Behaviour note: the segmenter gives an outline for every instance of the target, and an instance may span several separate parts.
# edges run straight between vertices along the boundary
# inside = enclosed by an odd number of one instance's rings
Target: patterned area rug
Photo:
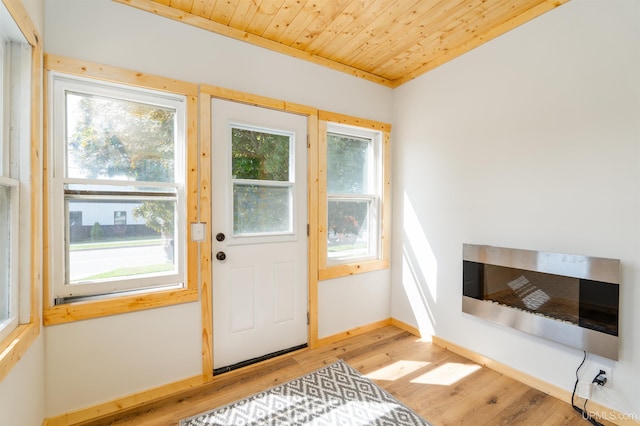
[[[363,426],[368,425],[383,425],[396,426],[413,425],[427,426],[431,425],[391,395],[341,360],[312,373],[231,404],[181,421],[181,426],[193,426],[216,425],[224,426],[239,425],[255,426],[270,425],[324,425],[328,426],[341,425]]]

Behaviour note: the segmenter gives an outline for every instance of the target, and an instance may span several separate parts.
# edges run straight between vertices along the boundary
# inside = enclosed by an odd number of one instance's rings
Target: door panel
[[[279,324],[295,320],[296,285],[295,284],[295,262],[281,262],[273,265],[274,287],[274,323]]]
[[[224,253],[224,260],[214,260],[212,281],[213,331],[214,336],[213,359],[214,368],[221,368],[308,343],[307,317],[308,295],[307,270],[307,178],[306,117],[298,115],[214,98],[212,102],[212,234],[225,233],[224,240],[213,239],[213,253]]]
[[[255,291],[254,268],[249,266],[234,268],[229,268],[229,282],[235,283],[227,287],[229,291],[230,322],[229,327],[229,332],[233,335],[241,332],[256,329],[255,316],[255,304],[256,296]],[[224,292],[220,295],[224,298]]]

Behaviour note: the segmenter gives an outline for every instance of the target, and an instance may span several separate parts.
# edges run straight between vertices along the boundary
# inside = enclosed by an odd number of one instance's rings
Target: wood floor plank
[[[381,386],[435,426],[464,425],[550,425],[584,426],[589,425],[569,404],[492,370],[482,367],[459,355],[410,334],[393,326],[389,326],[315,349],[306,349],[259,364],[219,375],[212,383],[126,411],[84,424],[89,425],[139,426],[152,425],[178,425],[181,419],[224,405],[316,370],[341,359]],[[607,426],[613,423],[601,422]]]

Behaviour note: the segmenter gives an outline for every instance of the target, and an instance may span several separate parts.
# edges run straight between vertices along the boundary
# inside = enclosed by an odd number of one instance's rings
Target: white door
[[[224,368],[306,344],[308,340],[307,312],[308,300],[307,267],[307,118],[303,116],[219,99],[212,99],[212,208],[213,258],[212,262],[213,352],[214,369]]]

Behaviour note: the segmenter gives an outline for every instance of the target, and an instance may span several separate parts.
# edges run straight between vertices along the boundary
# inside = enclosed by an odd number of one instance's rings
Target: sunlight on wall
[[[429,384],[447,386],[452,385],[482,368],[480,365],[474,364],[447,363],[422,375],[412,380],[411,383],[424,384]]]
[[[435,320],[430,309],[437,301],[437,261],[406,191],[404,195],[403,224],[404,228],[403,233],[402,285],[422,336],[430,336],[434,334]]]
[[[374,380],[394,381],[425,367],[431,363],[427,362],[404,360],[400,360],[390,365],[381,368],[366,375],[367,378]]]

